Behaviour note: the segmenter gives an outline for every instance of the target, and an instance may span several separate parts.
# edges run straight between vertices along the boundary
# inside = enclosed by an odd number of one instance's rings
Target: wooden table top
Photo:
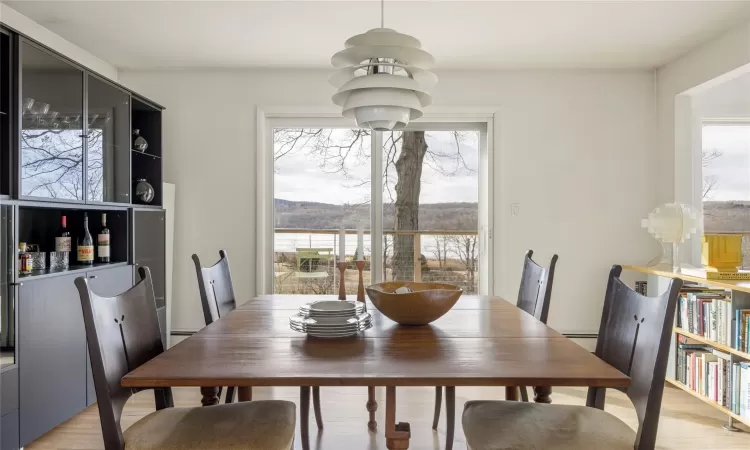
[[[302,304],[325,297],[317,296],[280,296],[261,296],[242,305],[235,311],[192,336],[125,376],[121,383],[128,387],[205,386],[511,386],[519,385],[621,387],[629,386],[630,379],[586,350],[507,302],[499,298],[464,296],[445,316],[425,327],[400,326],[383,316],[369,303],[368,310],[373,316],[374,327],[354,337],[342,339],[317,339],[289,330],[288,319]]]

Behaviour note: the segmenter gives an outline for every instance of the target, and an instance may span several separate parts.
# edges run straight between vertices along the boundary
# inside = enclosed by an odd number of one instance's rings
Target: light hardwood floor
[[[665,450],[747,450],[750,446],[750,428],[742,426],[743,433],[730,433],[721,428],[726,419],[721,413],[678,389],[667,387],[664,396],[657,448]],[[367,431],[366,388],[321,388],[321,401],[325,429],[318,433],[311,411],[311,449],[320,450],[367,449],[386,449],[381,429],[375,435]],[[410,422],[412,431],[411,450],[435,450],[444,448],[445,432],[445,408],[438,432],[431,431],[434,395],[434,388],[403,388],[398,391],[399,406],[397,420]],[[97,409],[94,405],[25,448],[29,450],[54,449],[99,450],[103,448]],[[457,388],[457,411],[455,449],[465,448],[460,418],[463,403],[471,399],[502,399],[503,388]],[[141,392],[131,400],[124,411],[122,423],[125,428],[153,410],[153,395],[149,392]],[[629,400],[618,391],[609,391],[607,398],[607,410],[635,428],[637,421]],[[298,402],[298,389],[284,388],[259,388],[254,390],[254,399],[285,399]],[[578,388],[553,388],[553,403],[584,404],[586,391]],[[174,389],[175,406],[195,406],[201,404],[198,389]],[[377,392],[379,406],[378,421],[381,426],[384,421],[384,389],[380,388]],[[298,437],[295,448],[301,448]]]

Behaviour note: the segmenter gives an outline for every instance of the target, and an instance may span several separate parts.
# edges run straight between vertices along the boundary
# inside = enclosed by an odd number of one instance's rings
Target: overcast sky
[[[714,182],[713,186],[704,200],[724,201],[729,200],[737,200],[750,201],[750,125],[734,125],[730,126],[724,125],[709,125],[703,127],[703,133],[702,137],[704,153],[709,154],[714,151],[718,151],[720,155],[706,163],[703,172],[705,182]]]
[[[307,201],[334,204],[347,204],[368,202],[371,196],[369,181],[371,177],[371,158],[350,154],[345,163],[349,178],[343,173],[333,171],[329,162],[328,166],[320,155],[312,154],[313,147],[301,145],[298,149],[283,156],[275,162],[275,198],[296,201]],[[440,158],[444,172],[450,172],[450,175],[441,172],[428,157],[423,169],[420,204],[452,202],[478,202],[478,132],[461,132],[460,151],[465,163],[458,165],[454,157]],[[426,132],[426,138],[429,150],[436,153],[447,155],[456,155],[458,150],[453,133],[448,131]],[[348,130],[336,130],[331,138],[343,143],[349,139]],[[365,154],[370,154],[370,137],[364,137]],[[395,182],[395,169],[391,169],[390,174]],[[389,195],[383,194],[384,202],[389,202]],[[383,157],[383,152],[379,151],[376,156]]]

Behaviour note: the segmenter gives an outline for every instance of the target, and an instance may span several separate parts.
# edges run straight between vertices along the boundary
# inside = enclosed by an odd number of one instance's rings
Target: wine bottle
[[[71,252],[71,237],[70,233],[67,229],[67,222],[66,217],[64,214],[61,218],[61,224],[60,228],[57,233],[55,239],[55,252]]]
[[[92,237],[89,231],[87,213],[84,213],[84,228],[82,236],[78,240],[77,255],[79,264],[88,265],[93,264],[94,256],[94,246]]]
[[[106,222],[106,213],[102,213],[102,228],[98,235],[97,241],[98,261],[104,263],[110,263],[110,231],[107,227]]]

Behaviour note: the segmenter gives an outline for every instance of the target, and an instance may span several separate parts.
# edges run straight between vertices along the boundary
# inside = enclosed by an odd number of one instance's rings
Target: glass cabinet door
[[[21,77],[21,95],[20,178],[22,196],[39,197],[79,201],[84,200],[83,165],[84,124],[83,111],[83,71],[23,40],[20,53]]]
[[[14,227],[12,219],[13,207],[8,205],[0,207],[0,370],[16,364],[16,325],[15,302],[15,287],[12,281],[16,253],[15,248],[15,241],[13,237]]]
[[[87,182],[86,193],[88,202],[112,202],[129,203],[131,183],[130,176],[130,144],[131,140],[130,117],[130,95],[112,85],[88,74],[87,95],[88,108],[87,113]]]

